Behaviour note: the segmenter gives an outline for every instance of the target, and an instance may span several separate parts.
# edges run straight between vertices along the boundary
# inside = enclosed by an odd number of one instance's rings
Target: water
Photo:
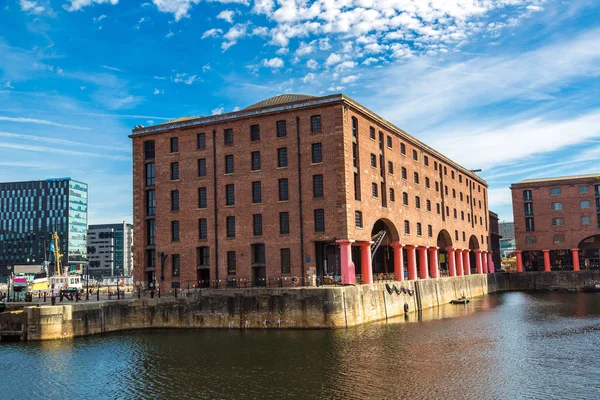
[[[387,324],[374,324],[345,330],[331,331],[310,330],[304,331],[226,331],[196,330],[128,332],[59,342],[4,344],[0,346],[0,399],[59,398],[190,399],[195,398],[218,399],[435,399],[600,399],[600,294],[542,293],[509,293],[482,297],[465,306],[450,305],[426,311],[420,321],[414,316]]]

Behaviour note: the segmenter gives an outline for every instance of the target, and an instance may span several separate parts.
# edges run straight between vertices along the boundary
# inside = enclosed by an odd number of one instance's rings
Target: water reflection
[[[597,380],[600,368],[596,355],[600,339],[600,295],[565,293],[508,293],[475,299],[468,305],[449,305],[379,324],[334,331],[301,330],[295,331],[152,331],[125,333],[61,342],[3,345],[0,349],[0,388],[11,387],[11,392],[0,394],[1,399],[80,397],[83,393],[92,398],[184,398],[222,398],[251,399],[260,398],[341,399],[404,398],[427,399],[600,398]]]

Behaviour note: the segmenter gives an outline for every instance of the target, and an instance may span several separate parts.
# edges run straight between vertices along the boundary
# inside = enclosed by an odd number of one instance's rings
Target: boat
[[[585,292],[600,292],[600,283],[597,281],[593,281],[591,285],[587,286],[584,286],[581,290]]]
[[[55,259],[55,266],[53,275],[49,276],[44,272],[35,275],[34,278],[31,289],[33,291],[44,291],[48,290],[59,291],[67,291],[72,292],[76,291],[81,292],[83,289],[82,279],[80,275],[71,274],[67,271],[62,271],[63,269],[61,261],[63,254],[60,252],[58,232],[54,232],[52,238],[53,241],[51,242],[50,251],[54,253]]]
[[[450,301],[451,304],[466,304],[470,302],[470,299],[467,298],[463,296],[463,297],[456,299]]]

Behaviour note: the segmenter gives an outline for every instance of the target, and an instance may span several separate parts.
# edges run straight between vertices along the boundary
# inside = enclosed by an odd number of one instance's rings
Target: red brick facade
[[[540,270],[544,268],[543,250],[548,250],[552,270],[572,269],[575,262],[572,256],[572,249],[577,249],[581,268],[585,268],[598,264],[598,252],[600,237],[593,237],[600,234],[599,221],[600,209],[600,174],[559,178],[526,180],[511,186],[515,229],[516,249],[523,254],[524,270]]]
[[[446,244],[461,249],[488,249],[487,184],[480,178],[428,147],[342,94],[280,104],[273,100],[270,104],[218,116],[184,120],[147,128],[135,128],[132,135],[135,238],[134,242],[135,280],[147,282],[155,274],[165,288],[205,279],[255,279],[256,268],[264,268],[259,275],[265,277],[300,277],[322,272],[326,263],[328,272],[336,271],[336,240],[370,241],[376,221],[383,219],[391,240],[413,245],[437,246],[440,230],[448,231]],[[148,216],[146,200],[148,190],[156,192],[156,214]],[[145,170],[148,162],[155,162],[156,176],[154,185],[147,185]],[[252,244],[265,244],[265,260],[252,260]],[[262,236],[253,236],[253,214],[262,214]],[[254,204],[252,198],[252,183],[261,181],[262,202]],[[279,180],[288,178],[288,200],[279,201]],[[289,214],[289,234],[280,234],[280,215],[283,211]],[[282,271],[281,249],[290,249],[290,272]],[[315,175],[322,175],[323,191],[321,198],[314,195],[313,180]],[[322,210],[324,217],[324,232],[317,232],[314,210]],[[235,238],[227,238],[226,217],[235,217]],[[234,185],[235,205],[226,205],[226,185]],[[156,220],[156,241],[148,240],[148,220]],[[201,265],[197,248],[208,246],[208,265]],[[154,158],[145,159],[144,142],[154,141]],[[278,149],[287,148],[287,167],[278,166]],[[252,152],[260,152],[260,171],[251,171]],[[203,217],[207,222],[207,239],[199,239],[199,221]],[[179,211],[171,211],[171,191],[179,192]],[[235,274],[228,274],[228,252],[235,252]],[[234,173],[225,174],[225,158],[233,154]],[[199,208],[199,188],[206,188],[207,208]],[[313,162],[313,144],[321,144],[322,161]],[[198,159],[206,159],[206,176],[198,177]],[[172,241],[172,221],[179,221],[179,241]],[[179,162],[179,179],[171,180],[171,163]],[[277,137],[277,121],[285,121],[286,136]],[[251,125],[259,125],[260,140],[251,141]],[[315,133],[311,127],[312,117],[320,117],[321,129]],[[355,199],[355,173],[360,177],[360,200]],[[225,144],[225,132],[230,128],[233,133],[233,144]],[[198,150],[197,137],[204,132],[205,148]],[[173,272],[174,254],[179,256],[179,274]],[[362,212],[362,227],[355,226],[356,211]],[[171,138],[177,138],[178,150],[171,153]],[[372,196],[373,182],[377,185],[377,196]],[[403,192],[408,196],[408,205],[403,205]],[[371,167],[371,153],[375,158],[376,167]],[[167,255],[161,267],[161,251]],[[417,224],[421,224],[421,234],[417,236]],[[405,220],[411,230],[405,233]],[[148,260],[153,250],[156,259]],[[375,138],[371,139],[371,127],[375,132]],[[406,179],[402,175],[402,168],[406,168]],[[420,208],[415,207],[419,196]]]

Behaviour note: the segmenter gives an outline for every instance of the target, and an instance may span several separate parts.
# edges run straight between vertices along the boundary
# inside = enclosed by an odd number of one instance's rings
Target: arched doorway
[[[476,250],[480,249],[479,243],[477,238],[475,235],[471,235],[470,239],[469,240],[469,251],[470,249],[469,255],[470,273],[472,273],[476,272],[476,260],[477,256],[474,250]]]
[[[394,250],[390,243],[399,240],[398,232],[393,223],[386,219],[379,219],[374,223],[371,233],[371,239],[374,243],[371,245],[372,257],[372,269],[374,281],[385,279],[393,279],[394,269]],[[355,264],[355,272],[357,276],[361,274],[362,263],[361,262],[361,250],[359,246],[354,246],[352,250],[352,257]]]
[[[452,246],[452,240],[450,234],[445,230],[441,230],[438,235],[437,239],[438,255],[440,274],[441,277],[449,276],[449,272],[448,253],[445,248]]]
[[[580,269],[600,269],[600,235],[594,235],[584,239],[579,243],[578,248],[580,249],[579,253]]]

